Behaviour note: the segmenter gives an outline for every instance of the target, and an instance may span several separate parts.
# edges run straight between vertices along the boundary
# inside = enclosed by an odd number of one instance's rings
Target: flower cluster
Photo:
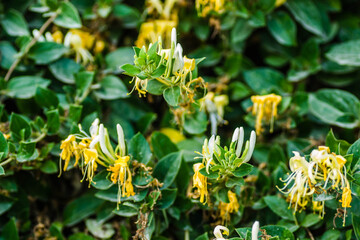
[[[268,94],[270,95],[264,95],[260,96],[260,95],[253,96],[252,95],[251,100],[253,103],[252,111],[253,115],[256,115],[256,120],[255,127],[257,135],[260,135],[263,131],[262,124],[263,118],[265,118],[265,122],[270,123],[270,132],[273,132],[274,118],[278,117],[277,116],[277,108],[282,99],[282,97],[278,95],[272,94]]]
[[[196,0],[196,8],[199,16],[204,17],[205,17],[211,13],[211,12],[215,12],[219,14],[223,12],[224,12],[225,8],[224,7],[226,1],[222,0]]]
[[[172,28],[176,28],[178,24],[178,20],[176,8],[174,6],[178,0],[166,0],[164,3],[160,0],[146,0],[146,9],[147,13],[152,17],[145,22],[141,24],[138,37],[135,45],[140,48],[149,44],[157,41],[160,36],[165,42],[170,39],[171,35]]]
[[[190,194],[190,196],[196,199],[197,197],[202,204],[210,203],[210,196],[209,192],[215,192],[222,188],[226,188],[226,183],[231,179],[235,179],[240,184],[242,177],[248,174],[251,170],[252,166],[247,163],[251,157],[255,146],[256,136],[255,132],[253,130],[251,133],[250,141],[246,141],[244,151],[242,151],[244,140],[244,131],[242,127],[235,129],[230,147],[225,146],[223,149],[220,145],[220,137],[213,135],[209,140],[205,139],[202,149],[202,153],[197,153],[201,155],[202,162],[193,165],[194,174],[193,177],[193,188],[195,188],[194,193]],[[230,214],[238,211],[240,206],[238,200],[238,198],[232,187],[228,188],[227,195],[228,202],[224,202],[219,199],[219,206],[218,204],[219,215],[223,222],[230,220]],[[207,188],[211,186],[210,190]]]
[[[91,51],[95,54],[101,53],[105,47],[105,42],[99,39],[93,35],[88,32],[82,30],[76,29],[70,29],[64,37],[63,33],[59,30],[54,31],[53,33],[47,32],[46,31],[45,36],[39,36],[39,41],[55,42],[59,44],[63,44],[67,47],[73,52],[70,54],[75,54],[75,59],[77,62],[81,62],[85,64],[89,62],[93,62],[94,58]],[[34,29],[33,34],[35,37],[39,35],[39,31]]]
[[[290,159],[290,170],[293,172],[283,181],[286,183],[284,187],[280,189],[281,192],[287,195],[290,203],[294,208],[295,211],[303,211],[311,200],[312,202],[314,212],[319,212],[320,216],[323,217],[325,213],[324,209],[325,201],[318,201],[314,198],[314,194],[328,194],[333,190],[342,192],[342,197],[339,201],[345,209],[344,220],[346,215],[346,208],[349,208],[352,200],[350,184],[346,176],[347,172],[345,166],[346,160],[343,156],[331,153],[329,147],[321,146],[314,150],[310,153],[310,161],[307,161],[305,157],[301,156],[298,152],[294,152],[295,156]]]
[[[216,136],[217,130],[217,126],[225,122],[224,119],[224,112],[225,112],[224,108],[229,104],[229,100],[228,96],[224,94],[220,95],[215,95],[215,93],[213,92],[208,92],[206,96],[204,98],[200,99],[201,107],[207,111],[209,115],[209,119],[211,126],[211,133]]]
[[[83,175],[89,183],[89,188],[91,183],[96,184],[93,179],[98,166],[98,164],[104,166],[111,174],[111,181],[119,186],[118,199],[118,203],[120,203],[122,197],[127,197],[135,195],[134,188],[132,182],[132,173],[129,164],[130,157],[126,153],[126,148],[123,130],[119,123],[117,124],[118,144],[114,150],[111,144],[108,132],[104,125],[100,123],[98,118],[92,124],[89,131],[91,135],[87,134],[79,125],[80,134],[69,135],[62,143],[60,147],[61,151],[60,156],[60,166],[62,161],[61,160],[65,161],[63,170],[66,171],[68,169],[71,158],[75,156],[75,161],[74,166],[80,165],[82,170]],[[82,162],[79,164],[79,159]]]

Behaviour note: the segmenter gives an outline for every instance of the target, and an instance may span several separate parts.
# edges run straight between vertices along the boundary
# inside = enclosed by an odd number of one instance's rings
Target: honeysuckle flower
[[[135,44],[137,46],[140,48],[151,43],[155,43],[160,36],[164,40],[170,39],[172,29],[177,27],[178,22],[177,11],[174,6],[177,0],[166,0],[164,3],[158,0],[146,0],[147,9],[147,13],[151,16],[156,16],[156,18],[151,19],[143,23],[140,27],[138,38]]]
[[[235,143],[235,153],[238,159],[239,158],[240,158],[244,141],[244,131],[243,127],[239,127],[234,130],[232,138],[232,143]],[[245,163],[249,161],[250,160],[254,150],[256,143],[256,134],[253,130],[252,132],[251,130],[250,139],[246,146],[245,147],[246,151],[244,151],[241,157],[243,159],[241,162],[241,163]]]
[[[200,170],[205,167],[204,166],[202,163],[197,163],[193,165],[194,174],[193,177],[193,188],[197,188],[197,190],[193,196],[194,198],[198,198],[200,195],[200,202],[204,204],[207,202],[208,195],[207,184],[207,177],[206,177],[200,173]]]
[[[252,234],[252,240],[258,240],[259,224],[258,220],[257,222],[256,220],[252,226],[252,229],[251,234],[252,232],[251,236]]]
[[[98,153],[96,149],[86,148],[88,149],[84,149],[83,153],[85,166],[84,177],[87,176],[86,180],[89,182],[89,188],[92,181],[93,183],[93,178],[97,169],[97,161],[99,161],[98,157]]]
[[[60,146],[61,151],[62,150],[60,154],[61,159],[65,161],[64,167],[63,170],[66,171],[69,164],[71,158],[74,154],[74,150],[77,149],[77,144],[76,139],[74,135],[70,135],[64,140],[63,140]],[[60,163],[61,165],[61,160]],[[60,168],[61,170],[61,167]]]
[[[76,55],[75,56],[75,60],[78,62],[82,62],[85,64],[93,61],[93,57],[89,51],[88,49],[90,49],[93,45],[95,38],[88,33],[79,30],[71,29],[65,36],[64,41],[64,45],[68,47],[74,51]]]
[[[223,234],[228,236],[229,234],[229,229],[226,227],[221,225],[217,225],[214,230],[214,232],[215,240],[226,240],[223,236]]]
[[[224,9],[225,1],[223,0],[196,0],[196,8],[199,16],[204,17],[205,17],[212,11],[217,13],[220,14],[226,9]]]
[[[306,208],[307,204],[312,200],[313,211],[319,213],[320,217],[323,217],[325,213],[324,208],[324,201],[314,201],[314,193],[324,192],[325,194],[332,189],[342,190],[342,197],[339,201],[345,209],[344,222],[345,224],[346,208],[351,207],[350,204],[352,200],[351,193],[350,184],[346,176],[346,168],[345,166],[346,160],[343,156],[331,153],[329,148],[325,146],[321,146],[312,151],[310,155],[309,162],[297,152],[294,152],[294,156],[290,160],[290,169],[292,172],[287,179],[283,180],[286,184],[280,191],[287,195],[288,195],[289,204],[294,206],[295,212],[299,206],[301,210]],[[283,191],[290,186],[291,186],[287,191]],[[330,184],[331,189],[327,190]]]
[[[256,115],[256,121],[255,126],[257,135],[259,135],[263,132],[262,123],[262,122],[264,118],[266,122],[270,123],[270,132],[273,132],[274,118],[278,117],[277,116],[277,108],[279,103],[281,102],[282,98],[281,96],[273,94],[268,94],[270,95],[265,95],[261,96],[259,95],[253,96],[252,95],[251,100],[253,103],[252,111],[253,115]]]
[[[213,159],[213,155],[216,150],[216,144],[218,144],[220,143],[220,139],[218,136],[212,135],[210,139],[205,139],[202,148],[202,153],[196,152],[197,153],[201,155],[203,160],[202,162],[203,162],[206,167],[206,170],[209,174],[209,170],[210,164],[212,164]],[[195,157],[198,158],[200,157]]]
[[[218,125],[224,123],[224,118],[223,120],[225,110],[224,110],[227,105],[229,104],[229,100],[227,95],[218,95],[216,96],[214,92],[209,92],[201,99],[200,100],[201,108],[206,110],[209,114],[209,118],[211,125],[211,130],[212,134],[216,134]]]
[[[218,208],[220,213],[220,217],[221,217],[223,223],[230,220],[230,214],[233,213],[238,212],[240,206],[238,202],[238,200],[235,193],[230,190],[229,190],[227,194],[229,199],[229,203],[220,202]]]

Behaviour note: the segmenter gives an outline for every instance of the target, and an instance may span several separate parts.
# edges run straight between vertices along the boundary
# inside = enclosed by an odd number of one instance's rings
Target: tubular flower
[[[186,139],[184,135],[179,131],[175,129],[171,128],[163,128],[159,130],[161,131],[160,132],[164,134],[175,144],[180,142]]]
[[[89,183],[89,188],[92,181],[93,183],[93,180],[94,174],[97,169],[97,161],[99,161],[98,158],[98,153],[96,149],[91,149],[87,148],[89,149],[85,149],[83,153],[84,157],[85,168],[84,177],[85,179],[85,175],[87,176],[86,179]]]
[[[201,106],[203,108],[209,113],[209,117],[211,125],[211,130],[212,134],[216,134],[217,132],[217,126],[222,123],[224,123],[224,118],[223,120],[225,110],[224,110],[227,105],[229,104],[229,100],[227,95],[221,95],[215,96],[215,92],[209,92],[205,97],[200,100]]]
[[[281,96],[273,94],[268,94],[270,95],[266,95],[260,96],[261,95],[252,96],[251,99],[254,105],[253,104],[252,111],[253,115],[256,115],[256,124],[255,122],[256,131],[257,135],[260,135],[263,131],[262,124],[263,118],[265,118],[265,122],[270,123],[270,132],[273,132],[274,118],[278,117],[277,116],[277,108],[279,103],[281,102],[282,98]]]
[[[211,12],[215,12],[219,14],[221,14],[224,10],[225,0],[196,0],[196,8],[199,16],[204,17],[205,17]]]
[[[159,37],[165,40],[170,39],[171,35],[172,28],[176,28],[178,23],[177,11],[173,8],[177,0],[167,0],[163,3],[162,1],[158,0],[146,0],[147,9],[147,13],[154,18],[154,20],[150,19],[146,22],[145,22],[140,26],[139,35],[135,45],[140,48],[149,44],[149,43],[153,43],[157,41]]]
[[[133,189],[132,180],[132,175],[128,165],[128,160],[129,162],[130,158],[129,156],[120,157],[120,155],[116,161],[115,161],[114,165],[109,167],[107,170],[112,173],[111,174],[111,180],[114,184],[118,184],[119,188],[118,197],[118,203],[120,203],[121,199],[121,197],[129,197],[135,195],[135,193]]]
[[[214,230],[214,232],[215,240],[226,240],[223,236],[223,234],[228,236],[229,234],[229,229],[224,226],[221,225],[217,225]]]
[[[222,222],[229,221],[230,219],[230,214],[238,211],[240,206],[238,202],[238,200],[235,193],[233,193],[230,189],[228,192],[229,203],[220,202],[218,208],[220,212],[220,217],[222,218]]]
[[[60,154],[61,159],[65,161],[64,167],[63,170],[66,171],[69,164],[71,158],[74,154],[74,150],[75,152],[78,148],[78,145],[76,141],[76,139],[74,135],[69,135],[66,139],[62,141],[60,148],[62,150]],[[61,164],[61,161],[60,162]]]
[[[280,191],[287,195],[290,204],[294,206],[295,212],[299,206],[300,210],[305,209],[311,198],[312,200],[313,212],[319,212],[320,217],[324,217],[324,201],[314,201],[314,193],[323,192],[327,194],[328,188],[333,189],[342,190],[342,199],[338,201],[341,202],[342,206],[345,210],[344,220],[345,220],[346,208],[351,207],[350,204],[352,200],[350,184],[346,176],[346,168],[345,166],[346,160],[343,156],[330,153],[330,148],[323,146],[321,146],[311,152],[309,162],[297,152],[293,152],[295,156],[290,159],[290,169],[292,172],[287,179],[283,180],[286,184]],[[284,190],[288,188],[285,192]]]
[[[200,194],[200,202],[204,204],[207,202],[208,195],[207,184],[207,177],[201,174],[200,171],[205,166],[201,163],[197,163],[193,165],[194,173],[195,171],[193,178],[193,188],[197,188],[197,192],[193,195],[196,199]]]

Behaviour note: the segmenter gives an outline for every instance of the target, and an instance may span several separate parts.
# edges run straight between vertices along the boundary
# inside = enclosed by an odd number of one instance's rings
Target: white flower
[[[125,142],[124,137],[124,133],[122,128],[120,124],[117,124],[118,143],[120,154],[120,156],[125,156],[126,152]]]
[[[258,240],[259,224],[259,222],[257,221],[255,221],[252,227],[252,240]]]
[[[217,225],[214,230],[214,235],[216,239],[217,240],[226,240],[223,236],[222,234],[227,235],[228,237],[229,233],[229,229],[224,226],[218,225]],[[223,232],[223,233],[221,232],[222,230]]]

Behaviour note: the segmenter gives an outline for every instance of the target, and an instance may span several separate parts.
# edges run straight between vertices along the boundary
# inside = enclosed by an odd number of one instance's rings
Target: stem
[[[304,229],[307,231],[307,232],[311,240],[315,240],[314,236],[313,235],[309,229],[307,228]]]
[[[56,12],[46,21],[40,29],[39,32],[39,34],[33,38],[30,42],[25,48],[23,52],[12,64],[5,76],[4,80],[7,81],[9,80],[13,72],[17,66],[20,62],[23,57],[28,53],[31,48],[38,40],[43,34],[48,26],[54,21],[58,14],[58,12]]]
[[[167,82],[167,81],[160,78],[154,78],[161,83],[165,84],[163,85],[171,86],[171,84]]]
[[[46,135],[46,132],[44,132],[40,134],[37,138],[32,141],[37,142],[38,142],[43,139]]]
[[[190,240],[189,231],[187,230],[185,230],[185,233],[184,240]]]
[[[15,159],[11,157],[6,160],[0,163],[0,166],[3,166],[9,163],[13,160]]]

